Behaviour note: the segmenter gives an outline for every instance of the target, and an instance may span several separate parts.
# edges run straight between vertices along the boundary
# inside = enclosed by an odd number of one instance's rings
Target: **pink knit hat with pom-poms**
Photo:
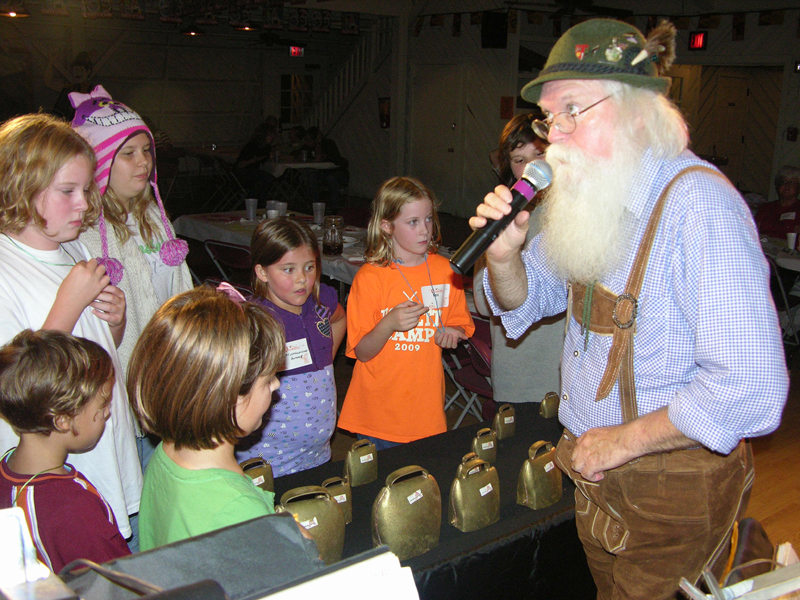
[[[118,151],[128,139],[142,132],[146,133],[150,140],[153,167],[150,174],[151,187],[156,198],[164,228],[168,240],[162,244],[159,255],[163,263],[169,266],[178,266],[184,261],[188,253],[188,245],[185,241],[174,239],[157,185],[157,174],[155,166],[155,146],[152,133],[139,115],[122,103],[112,100],[110,95],[103,87],[98,85],[88,94],[74,92],[69,94],[70,103],[77,110],[71,126],[91,144],[97,157],[97,165],[95,171],[95,181],[102,195],[108,186],[111,169]],[[103,256],[97,261],[105,265],[112,284],[117,286],[123,275],[123,267],[119,260],[108,256],[107,230],[104,216],[102,211],[98,223]]]

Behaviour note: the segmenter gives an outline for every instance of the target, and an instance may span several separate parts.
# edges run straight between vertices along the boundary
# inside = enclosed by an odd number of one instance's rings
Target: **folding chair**
[[[453,400],[457,406],[462,407],[462,411],[454,426],[454,429],[459,427],[466,415],[471,413],[476,416],[479,422],[483,421],[482,407],[478,395],[493,401],[490,364],[491,358],[491,350],[485,342],[473,336],[467,340],[470,363],[453,372],[454,380],[458,386],[471,394],[462,406],[457,400]]]
[[[204,242],[205,248],[218,270],[223,280],[227,281],[234,285],[242,285],[248,287],[250,282],[251,256],[250,247],[217,240],[209,239]]]
[[[770,267],[770,286],[776,308],[780,312],[786,312],[786,324],[781,323],[784,344],[800,347],[800,338],[794,323],[797,310],[800,305],[800,297],[788,295],[786,288],[791,289],[791,285],[797,280],[798,275],[786,269],[781,269],[772,256],[765,255]]]
[[[218,212],[235,210],[243,201],[247,192],[235,175],[231,166],[219,158],[204,156],[202,160],[205,173],[210,177],[209,184],[210,194],[201,207],[201,212]]]

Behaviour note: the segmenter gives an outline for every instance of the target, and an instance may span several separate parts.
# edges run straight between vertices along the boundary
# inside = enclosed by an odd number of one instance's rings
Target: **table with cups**
[[[287,203],[268,201],[266,209],[256,209],[256,220],[248,218],[247,211],[235,211],[215,213],[183,215],[172,221],[176,234],[203,242],[208,239],[249,246],[255,228],[262,219],[276,217],[282,212],[307,223],[315,233],[322,252],[323,246],[324,220],[322,225],[315,223],[315,218],[309,215],[287,211]],[[322,271],[324,275],[344,285],[351,284],[356,273],[364,261],[364,239],[366,235],[366,229],[347,225],[334,220],[341,240],[337,236],[330,238],[334,247],[341,243],[341,253],[336,255],[322,254]]]

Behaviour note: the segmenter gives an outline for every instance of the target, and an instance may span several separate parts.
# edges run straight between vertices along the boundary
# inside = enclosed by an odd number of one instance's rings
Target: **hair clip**
[[[227,282],[222,282],[218,285],[217,290],[222,292],[232,301],[238,304],[242,304],[246,301],[245,297],[234,287]]]

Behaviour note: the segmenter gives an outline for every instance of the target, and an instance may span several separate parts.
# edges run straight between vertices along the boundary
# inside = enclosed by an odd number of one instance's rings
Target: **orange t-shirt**
[[[370,332],[387,312],[405,300],[416,292],[415,301],[421,301],[431,309],[421,317],[417,327],[406,332],[395,332],[377,356],[365,363],[357,360],[338,424],[346,430],[391,441],[404,443],[446,431],[444,408],[445,381],[440,348],[433,340],[438,323],[452,327],[462,327],[469,337],[474,333],[474,325],[467,307],[461,276],[453,272],[446,258],[436,255],[428,256],[430,276],[425,263],[414,267],[393,265],[385,267],[366,264],[357,273],[352,286],[347,307],[347,356],[355,358],[354,349],[364,335]]]

